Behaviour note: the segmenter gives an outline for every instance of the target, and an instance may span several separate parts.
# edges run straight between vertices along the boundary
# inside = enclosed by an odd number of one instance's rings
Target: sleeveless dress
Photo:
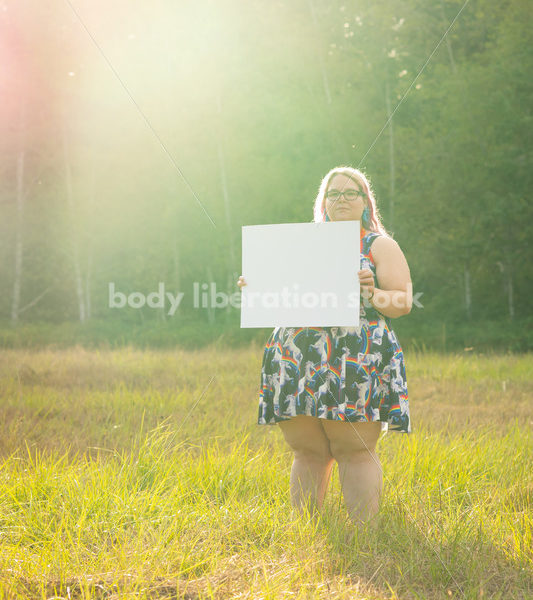
[[[360,298],[360,327],[278,327],[274,329],[265,345],[262,361],[257,425],[272,425],[297,415],[308,415],[324,419],[357,422],[380,421],[383,433],[388,430],[411,433],[406,373],[402,348],[391,326],[391,319],[380,313],[370,303]],[[369,268],[373,273],[377,288],[375,264],[370,249],[372,243],[380,234],[361,228],[361,269]]]

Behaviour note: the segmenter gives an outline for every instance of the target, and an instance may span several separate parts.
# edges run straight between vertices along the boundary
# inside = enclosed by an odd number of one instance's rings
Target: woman
[[[356,523],[366,522],[378,512],[382,483],[382,469],[375,447],[382,430],[411,433],[404,358],[401,347],[389,320],[410,313],[412,300],[412,286],[408,264],[401,249],[383,228],[369,180],[361,171],[350,167],[338,167],[331,170],[322,180],[314,206],[314,222],[356,220],[361,221],[361,269],[358,273],[361,287],[360,327],[313,327],[275,328],[267,341],[262,361],[258,424],[278,424],[294,455],[290,480],[292,504],[301,512],[306,505],[314,515],[322,507],[333,464],[337,460],[344,500],[351,518]],[[242,275],[237,283],[242,288],[246,283]]]

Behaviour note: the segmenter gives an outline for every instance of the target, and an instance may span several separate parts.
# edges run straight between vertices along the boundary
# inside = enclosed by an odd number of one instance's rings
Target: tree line
[[[532,59],[528,4],[523,0],[494,3],[486,0],[422,2],[417,0],[262,2],[229,0],[223,4],[189,3],[177,9],[170,1],[159,11],[116,2],[111,25],[97,9],[76,15],[54,7],[29,8],[11,1],[1,18],[4,59],[1,155],[0,319],[7,325],[32,322],[198,319],[214,323],[220,318],[238,320],[238,308],[221,311],[193,307],[193,285],[214,282],[218,290],[234,292],[241,262],[241,225],[311,221],[313,202],[322,176],[333,166],[347,164],[363,169],[371,180],[385,226],[401,246],[409,262],[414,288],[425,308],[409,315],[416,321],[474,322],[486,320],[519,322],[531,316],[531,253],[532,204],[528,197],[533,172],[531,154]],[[181,306],[171,318],[164,309],[112,309],[109,305],[109,283],[124,293],[153,293],[162,281],[168,291],[185,293]],[[299,257],[287,250],[297,269]]]

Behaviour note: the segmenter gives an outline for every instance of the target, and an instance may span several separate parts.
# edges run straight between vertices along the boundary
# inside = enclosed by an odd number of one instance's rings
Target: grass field
[[[290,506],[289,479],[292,455],[277,426],[256,426],[262,346],[254,344],[248,349],[182,351],[97,350],[4,350],[0,357],[0,600],[10,598],[370,598],[533,598],[533,521],[530,502],[533,486],[531,355],[405,353],[413,432],[411,436],[390,432],[377,442],[385,475],[378,529],[354,529],[346,517],[336,467],[319,523],[296,516]]]

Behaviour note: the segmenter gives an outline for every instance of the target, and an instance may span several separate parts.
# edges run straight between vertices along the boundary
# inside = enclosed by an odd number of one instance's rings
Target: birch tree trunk
[[[73,192],[72,181],[72,175],[67,135],[64,123],[61,128],[63,148],[66,183],[67,201],[69,212],[70,236],[75,282],[75,289],[78,302],[79,321],[84,322],[86,318],[86,311],[84,293],[84,289],[80,266],[78,240],[74,212]]]
[[[514,309],[513,286],[513,282],[512,273],[511,269],[508,269],[508,301],[509,317],[511,320],[514,319],[514,315],[515,313]]]
[[[321,73],[325,96],[326,96],[326,101],[328,105],[331,104],[331,97],[327,72],[325,68],[322,56],[321,48],[318,47],[317,51],[319,66]],[[318,22],[314,5],[313,0],[309,0],[310,11],[312,16],[313,22],[316,28],[319,29]]]
[[[508,315],[511,320],[514,318],[514,314],[513,283],[512,273],[509,260],[506,257],[505,264],[501,261],[496,261],[502,275],[504,297],[508,298],[507,299],[507,303]]]
[[[509,319],[513,320],[515,311],[514,312],[513,281],[512,262],[508,248],[504,250],[505,262],[505,269],[507,288],[507,295],[508,311]]]
[[[213,274],[210,265],[208,265],[207,268],[208,287],[207,292],[207,315],[208,323],[212,326],[215,322],[215,308],[212,304],[211,299],[211,285],[214,281],[213,278]]]
[[[394,227],[394,212],[395,190],[395,172],[394,149],[393,126],[393,119],[391,110],[389,82],[386,82],[386,101],[387,113],[389,121],[389,154],[390,176],[390,188],[389,195],[390,193],[389,208],[389,225],[392,230]]]
[[[178,243],[176,238],[174,238],[173,251],[174,282],[176,293],[180,292],[180,280],[181,282],[180,273],[180,257]],[[179,310],[174,313],[173,318],[179,318]]]
[[[445,38],[447,50],[452,70],[454,74],[457,74],[457,69],[453,54],[451,43],[448,35],[446,35]],[[444,23],[448,21],[447,20],[442,3],[442,1],[439,2]]]
[[[87,267],[85,281],[85,300],[86,318],[88,321],[91,317],[91,295],[90,280],[92,268],[92,242],[89,242],[88,254],[87,259]]]
[[[234,241],[232,232],[231,213],[227,185],[225,163],[223,147],[219,139],[218,146],[219,159],[223,196],[224,200],[226,220],[228,235],[229,261],[229,266],[227,280],[227,293],[230,294],[234,291],[233,286],[238,277],[235,270],[236,264]],[[225,311],[226,319],[227,319],[232,308],[228,301],[228,305]]]
[[[24,191],[23,186],[24,178],[25,156],[25,134],[26,120],[25,103],[23,102],[20,109],[19,128],[19,136],[20,142],[16,168],[16,204],[17,210],[15,240],[15,254],[14,277],[12,302],[11,313],[11,320],[13,324],[17,323],[19,318],[23,260],[23,232],[22,234],[24,211]]]
[[[87,261],[85,281],[85,312],[87,321],[91,318],[91,279],[93,262],[94,230],[94,223],[93,219],[94,215],[94,200],[96,193],[96,179],[94,157],[93,159],[91,181],[91,187],[89,201],[89,213],[91,226],[89,232],[87,243]]]
[[[220,174],[225,211],[226,222],[228,234],[229,262],[229,267],[227,271],[227,278],[226,291],[229,295],[234,292],[235,283],[239,275],[236,270],[236,256],[235,247],[232,229],[231,208],[229,197],[225,163],[226,165],[223,142],[222,127],[222,109],[220,91],[217,94],[217,105],[219,117],[219,124],[217,140]],[[229,301],[225,311],[226,322],[230,315],[232,307]]]
[[[466,261],[464,264],[464,281],[465,303],[466,313],[469,320],[471,319],[471,294],[470,273],[470,269],[469,265]]]

